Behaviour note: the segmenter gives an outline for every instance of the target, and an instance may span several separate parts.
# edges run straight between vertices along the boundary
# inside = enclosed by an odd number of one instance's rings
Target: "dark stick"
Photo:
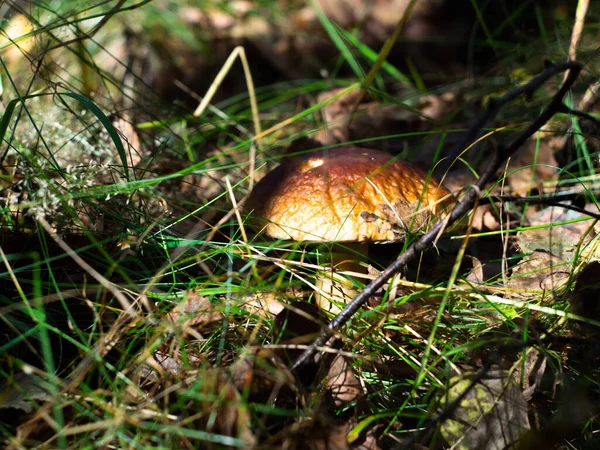
[[[474,137],[488,120],[496,114],[500,108],[517,97],[524,94],[530,95],[553,76],[564,71],[569,71],[564,84],[554,96],[549,104],[531,124],[515,138],[503,152],[502,158],[495,152],[487,168],[461,201],[457,203],[448,217],[434,226],[403,253],[345,307],[329,324],[315,341],[301,354],[292,367],[292,372],[296,370],[314,356],[318,347],[323,346],[368,300],[380,288],[394,275],[400,271],[405,265],[433,243],[441,232],[449,225],[457,221],[471,209],[488,182],[496,173],[504,161],[509,157],[530,137],[544,125],[553,115],[562,110],[562,100],[577,78],[583,66],[575,62],[567,62],[553,65],[527,83],[507,93],[500,98],[490,102],[485,110],[467,134]]]
[[[562,104],[560,113],[561,112],[575,116],[581,119],[587,120],[593,123],[597,126],[600,126],[600,120],[599,120],[590,114],[587,113],[582,111],[572,109],[567,106],[563,104]]]
[[[563,196],[556,195],[540,197],[528,196],[529,197],[519,196],[514,196],[504,195],[500,196],[492,195],[480,200],[479,205],[499,202],[516,203],[524,203],[545,205],[575,211],[595,219],[600,220],[600,213],[596,213],[589,211],[577,206],[564,203],[557,201],[558,199],[567,200],[573,200],[581,193],[569,193]]]

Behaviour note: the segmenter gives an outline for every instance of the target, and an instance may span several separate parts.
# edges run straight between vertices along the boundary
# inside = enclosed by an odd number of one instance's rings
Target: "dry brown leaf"
[[[40,404],[52,399],[52,395],[40,380],[23,372],[19,372],[12,377],[12,380],[4,382],[0,384],[0,411],[8,409],[14,409],[24,413],[31,413],[36,403]]]
[[[536,189],[543,193],[542,185],[542,181],[550,180],[558,174],[558,164],[551,147],[546,140],[538,140],[533,138],[528,140],[510,160],[508,168],[508,183],[514,195],[527,195],[531,189]]]
[[[154,383],[162,381],[167,373],[176,377],[184,377],[190,370],[190,366],[195,367],[199,367],[201,363],[202,359],[194,353],[190,352],[185,355],[185,361],[182,356],[181,352],[177,350],[173,350],[169,353],[159,350],[148,357],[140,367],[139,376],[148,383]]]
[[[232,367],[232,383],[241,392],[248,393],[250,401],[262,403],[277,401],[277,405],[296,407],[302,403],[302,399],[298,392],[295,378],[276,352],[266,349],[254,348],[249,351],[236,363]]]
[[[347,142],[352,140],[373,138],[406,131],[416,131],[419,127],[419,123],[422,119],[416,114],[396,105],[382,105],[375,101],[371,101],[368,95],[364,96],[358,104],[361,94],[361,90],[354,90],[324,106],[321,110],[323,121],[325,126],[315,134],[314,139],[323,144],[333,144],[337,142]],[[322,102],[332,97],[346,88],[341,88],[319,94],[317,102]]]
[[[250,313],[258,315],[270,319],[274,316],[281,313],[284,310],[285,306],[279,293],[267,291],[258,291],[243,297],[240,306]]]
[[[514,377],[515,380],[523,380],[523,396],[526,401],[530,401],[534,393],[539,386],[541,382],[547,366],[547,357],[545,353],[534,347],[527,349],[524,364],[521,359],[515,366]]]
[[[349,363],[347,358],[341,355],[336,355],[329,369],[325,380],[326,388],[337,408],[357,400],[362,393],[361,385],[354,372],[354,370]]]
[[[284,429],[272,439],[268,448],[276,448],[290,450],[348,450],[351,448],[347,442],[348,425],[319,414],[316,418],[310,418],[302,419],[290,426]]]
[[[462,100],[459,92],[445,92],[438,95],[425,95],[419,98],[419,102],[417,108],[422,115],[432,120],[441,121],[445,120],[449,115],[454,113],[459,107]]]
[[[508,281],[508,287],[513,289],[522,290],[537,290],[552,291],[569,278],[570,268],[569,264],[547,252],[543,251],[534,251],[531,255],[527,256],[512,270],[512,274]]]
[[[483,267],[481,263],[478,258],[472,256],[466,255],[464,260],[468,260],[472,261],[473,268],[470,271],[466,278],[469,283],[479,284],[483,283],[484,279]]]
[[[211,433],[215,433],[238,438],[245,442],[245,448],[255,447],[257,440],[251,428],[251,417],[245,403],[235,386],[221,371],[203,374],[202,381],[197,385],[200,391],[195,398],[203,398],[207,400],[198,400],[189,406],[197,409],[202,418],[198,420],[199,429]]]
[[[471,389],[452,414],[451,418],[441,424],[441,432],[445,439],[455,448],[466,450],[477,450],[481,449],[500,450],[512,447],[530,428],[528,416],[528,407],[513,377],[506,372],[496,371],[489,373]],[[441,401],[440,409],[446,407],[464,393],[471,383],[469,377],[474,374],[466,374],[451,379],[449,388]]]
[[[185,298],[180,304],[176,306],[166,315],[166,319],[171,322],[180,324],[185,327],[191,327],[200,328],[205,325],[222,320],[223,316],[222,312],[216,310],[216,308],[207,297],[201,296],[197,291],[188,291]]]
[[[501,222],[498,216],[497,212],[492,205],[484,205],[479,207],[475,210],[474,215],[472,222],[473,229],[478,231],[485,230],[492,230],[492,231],[501,229]]]
[[[493,205],[489,204],[479,206],[475,209],[471,223],[472,228],[477,231],[486,230],[500,230],[501,224],[497,212]],[[463,168],[450,171],[442,180],[444,185],[449,191],[458,196],[465,187],[475,184],[476,178],[472,172]]]
[[[563,225],[553,225],[554,223],[585,218],[584,214],[578,212],[556,207],[548,207],[531,216],[529,222],[530,226],[547,225],[546,227],[521,231],[517,235],[517,242],[520,249],[525,252],[540,250],[547,251],[560,258],[569,261],[573,258],[577,246],[590,240],[596,232],[596,225],[592,219]],[[595,228],[589,230],[593,224]]]

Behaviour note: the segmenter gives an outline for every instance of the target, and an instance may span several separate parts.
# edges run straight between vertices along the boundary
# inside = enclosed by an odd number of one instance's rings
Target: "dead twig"
[[[578,206],[560,202],[559,199],[567,201],[577,199],[581,194],[579,193],[566,193],[565,195],[555,194],[551,196],[542,196],[538,197],[532,196],[521,196],[499,195],[491,195],[480,200],[480,205],[500,202],[536,204],[566,209],[571,210],[598,220],[600,220],[600,213],[594,213]]]
[[[324,345],[368,300],[380,288],[395,274],[399,272],[405,265],[433,243],[439,234],[448,226],[457,221],[468,212],[479,198],[484,190],[486,185],[496,173],[505,160],[518,150],[526,141],[558,112],[563,110],[563,99],[574,83],[583,67],[578,63],[569,61],[564,63],[552,64],[545,71],[525,84],[510,91],[503,96],[490,102],[467,134],[472,138],[476,136],[487,121],[491,118],[505,105],[521,95],[531,95],[552,77],[563,72],[567,72],[567,76],[563,85],[553,97],[548,105],[532,123],[524,130],[502,151],[496,152],[490,159],[490,163],[477,181],[465,195],[461,201],[457,203],[448,217],[434,226],[403,253],[345,307],[330,323],[308,349],[303,352],[293,365],[292,371],[296,371],[313,357],[319,347]]]

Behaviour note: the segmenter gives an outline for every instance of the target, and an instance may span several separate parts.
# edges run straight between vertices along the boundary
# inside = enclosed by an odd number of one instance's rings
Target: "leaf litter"
[[[247,285],[233,294],[202,294],[202,289],[188,290],[180,304],[167,311],[156,311],[156,331],[138,330],[162,342],[133,373],[153,403],[175,402],[185,425],[244,448],[263,444],[275,448],[388,448],[403,437],[404,429],[413,429],[423,423],[406,414],[399,423],[384,413],[403,414],[407,389],[400,385],[416,378],[431,325],[435,321],[444,281],[449,278],[450,268],[424,262],[413,282],[412,272],[381,289],[352,325],[351,335],[330,340],[331,353],[322,355],[299,375],[290,372],[290,363],[329,320],[305,301],[310,295],[308,287],[283,295],[270,262],[255,263],[267,289],[255,291]],[[451,15],[446,5],[419,1],[403,33],[404,38],[437,37],[434,41],[399,46],[389,60],[405,70],[415,66],[430,78],[388,82],[390,95],[408,99],[405,105],[391,104],[370,92],[359,101],[358,90],[321,108],[305,139],[315,147],[359,140],[400,153],[414,147],[405,156],[430,167],[437,151],[439,161],[466,126],[481,106],[476,93],[457,82],[444,92],[422,95],[418,86],[438,77],[441,66],[447,74],[464,73],[464,61],[454,56],[468,35],[461,27],[469,18],[460,7]],[[190,101],[172,82],[176,79],[200,94],[231,49],[243,42],[248,45],[253,74],[262,72],[258,84],[315,76],[329,77],[337,68],[331,63],[337,53],[329,41],[314,8],[296,4],[283,19],[250,1],[235,1],[227,8],[181,7],[179,17],[196,28],[211,55],[189,47],[183,39],[157,39],[149,46],[143,23],[130,23],[129,38],[136,40],[153,55],[146,60],[135,54],[132,67],[155,58],[143,77],[165,98]],[[520,228],[498,247],[474,241],[462,277],[484,293],[506,288],[507,300],[518,290],[533,302],[553,306],[566,300],[574,314],[598,321],[596,282],[596,226],[584,213],[553,206],[508,207],[489,204],[478,207],[472,230],[483,232]],[[532,427],[545,428],[539,423],[529,424],[528,411],[544,421],[544,404],[558,404],[553,390],[561,390],[560,375],[550,366],[573,360],[573,368],[594,377],[598,370],[593,357],[568,348],[545,356],[538,347],[521,354],[525,361],[513,375],[503,370],[489,371],[440,430],[446,444],[474,448],[503,448]],[[245,158],[227,152],[237,144],[209,134],[224,124],[209,124],[199,133],[207,135],[186,159],[161,151],[164,141],[145,147],[152,140],[131,126],[132,116],[126,114],[112,121],[131,145],[130,164],[140,170],[140,178],[186,172],[161,183],[156,189],[175,216],[190,215],[168,226],[183,236],[217,230],[219,245],[230,239],[231,230],[216,225],[229,205],[222,180],[226,175],[241,181],[247,174]],[[530,140],[510,163],[502,182],[490,187],[494,194],[545,195],[561,192],[551,184],[562,176],[552,143],[545,137]],[[404,12],[407,1],[321,1],[317,2],[337,25],[356,33],[362,42],[378,50]],[[502,312],[490,317],[469,311],[468,299],[457,289],[441,318],[444,327],[433,344],[450,352],[455,338],[463,346],[484,330],[502,326],[507,314],[515,321],[530,310],[515,308],[515,316]],[[445,175],[446,184],[458,195],[474,181],[478,159],[504,142],[500,131],[463,156],[465,163]],[[441,356],[429,379],[413,393],[416,400],[429,401],[423,390],[438,391],[435,380],[448,378],[446,396],[450,401],[469,378],[449,378]],[[284,131],[275,136],[262,157],[272,166],[283,153],[296,151],[297,142]],[[207,273],[234,278],[246,263],[235,260],[228,269],[218,255],[203,259]],[[340,89],[321,87],[298,97],[295,109],[320,104]],[[598,331],[594,324],[576,321],[567,329],[549,317],[547,329],[586,337]],[[234,70],[217,101],[240,92],[242,76]],[[371,256],[379,261],[368,268],[375,277],[394,251],[377,248]],[[380,328],[392,346],[371,342],[373,348],[362,342]],[[462,368],[484,364],[473,354],[464,353],[458,359]],[[447,259],[456,254],[439,246],[436,258]],[[357,436],[358,422],[372,419],[374,423]],[[27,387],[33,400],[46,401],[45,395]],[[4,406],[16,405],[29,414],[21,400],[9,400]],[[548,317],[533,313],[527,319],[540,323]],[[126,61],[130,49],[120,47],[118,58]],[[306,127],[301,121],[288,129],[290,134]],[[348,357],[351,351],[367,353],[366,359]],[[195,171],[185,172],[189,165],[207,159]],[[584,209],[597,213],[597,208],[585,198]],[[107,153],[107,161],[116,166],[118,154]],[[503,275],[507,285],[486,281]],[[124,401],[134,407],[140,392]],[[162,210],[143,219],[148,223],[162,214]],[[463,318],[480,322],[467,329]],[[184,125],[180,136],[197,131]],[[181,437],[180,446],[192,446],[191,441]],[[145,247],[134,245],[141,260]],[[497,268],[498,259],[511,261]],[[201,209],[216,198],[213,208]],[[195,412],[186,418],[181,409]],[[274,111],[265,109],[265,121]],[[242,123],[247,119],[240,116],[232,120]],[[531,326],[517,328],[533,333]],[[434,130],[433,139],[422,138]],[[391,135],[415,133],[417,137]],[[399,357],[403,350],[413,357]],[[300,304],[289,301],[304,297]]]

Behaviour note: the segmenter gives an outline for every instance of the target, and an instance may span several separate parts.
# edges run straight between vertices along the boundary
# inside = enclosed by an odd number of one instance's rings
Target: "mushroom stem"
[[[345,271],[366,274],[367,270],[364,264],[362,266],[359,262],[366,262],[368,253],[368,243],[364,242],[362,243],[353,243],[335,244],[332,248],[328,269],[316,275],[315,286],[316,286],[315,297],[315,303],[322,309],[334,313],[338,313],[343,307],[347,303],[360,292],[351,281],[338,273]]]

